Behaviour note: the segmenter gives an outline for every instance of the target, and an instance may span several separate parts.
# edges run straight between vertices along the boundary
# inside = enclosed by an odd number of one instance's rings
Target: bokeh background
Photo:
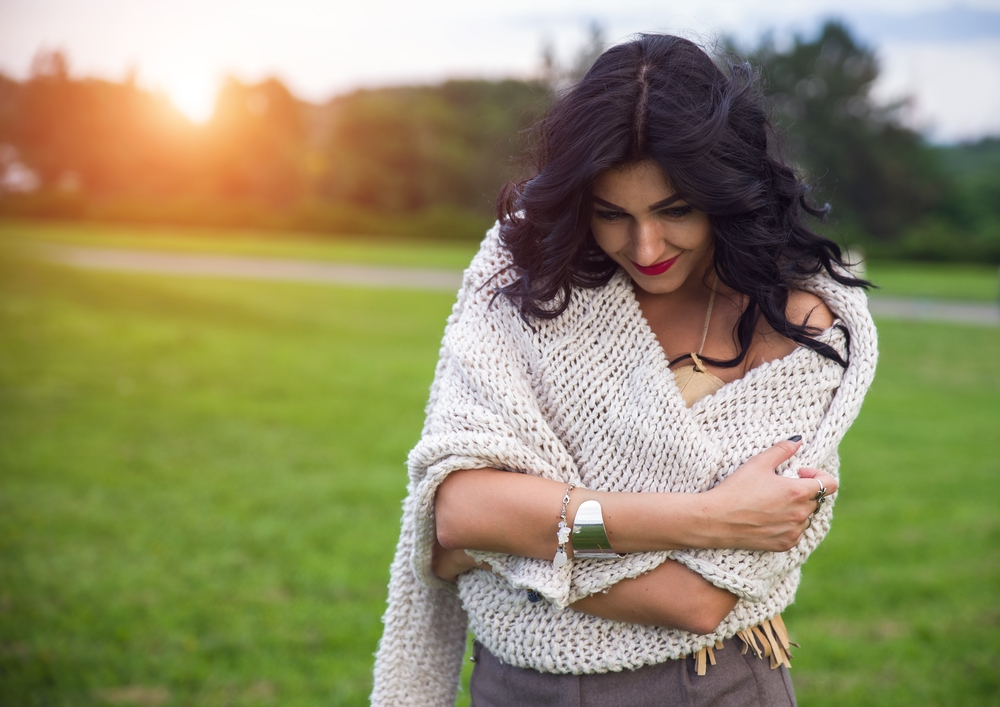
[[[842,485],[832,534],[807,565],[796,604],[784,615],[799,648],[792,673],[802,705],[995,705],[1000,697],[1000,288],[1000,3],[882,0],[827,2],[565,2],[451,3],[258,1],[0,0],[0,705],[366,705],[405,484],[405,455],[418,436],[441,334],[462,270],[491,222],[498,187],[525,172],[526,129],[605,47],[641,30],[678,32],[716,50],[737,52],[759,66],[790,157],[834,211],[821,229],[854,252],[880,289],[871,296],[883,346],[879,373],[863,412],[842,447]]]

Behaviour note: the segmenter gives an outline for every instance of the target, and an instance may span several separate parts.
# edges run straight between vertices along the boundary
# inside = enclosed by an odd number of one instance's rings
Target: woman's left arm
[[[788,320],[830,331],[829,342],[850,364],[845,368],[826,358],[815,356],[808,359],[815,370],[801,371],[800,378],[809,383],[797,390],[796,411],[822,410],[820,419],[805,441],[796,460],[805,467],[798,470],[799,477],[815,478],[814,467],[839,480],[839,459],[836,448],[859,412],[864,395],[872,381],[877,354],[876,336],[863,291],[820,280],[815,292],[796,291],[790,295],[787,312]],[[833,498],[827,498],[825,504],[818,504],[809,525],[797,544],[784,553],[712,550],[683,550],[671,552],[669,557],[696,572],[716,586],[729,591],[749,602],[765,601],[776,584],[796,572],[829,531],[832,513]],[[830,330],[835,318],[840,320],[845,326]],[[817,494],[824,485],[820,479],[815,479]],[[732,483],[732,476],[720,484]]]
[[[604,591],[591,594],[571,604],[569,608],[584,613],[616,621],[678,629],[700,634],[712,633],[739,601],[734,594],[715,586],[693,571],[676,562],[668,560],[649,572],[634,578],[622,580]],[[459,574],[472,569],[492,570],[487,563],[478,563],[463,550],[448,550],[437,544],[433,552],[433,568],[438,576],[449,581],[456,581]]]
[[[712,584],[695,572],[672,560],[667,561],[645,574],[616,583],[605,592],[592,593],[570,605],[571,609],[603,618],[623,622],[679,629],[698,634],[711,634],[731,612],[739,600],[737,596]]]

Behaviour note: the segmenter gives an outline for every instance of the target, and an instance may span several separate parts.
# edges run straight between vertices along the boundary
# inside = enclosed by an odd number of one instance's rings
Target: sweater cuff
[[[427,468],[426,474],[419,484],[410,487],[407,504],[413,506],[408,509],[415,525],[411,562],[414,575],[425,586],[457,591],[457,586],[434,575],[432,564],[432,551],[437,538],[434,508],[436,492],[441,483],[454,471],[469,469],[488,468],[492,466],[489,461],[460,455],[451,455]]]
[[[502,553],[467,551],[470,556],[480,562],[486,562],[490,564],[494,573],[501,577],[514,588],[535,592],[559,609],[566,609],[573,600],[571,593],[571,580],[572,576],[571,563],[555,569],[552,561],[521,557]]]
[[[462,455],[450,455],[428,467],[424,478],[415,488],[411,488],[409,503],[413,503],[412,514],[415,521],[414,544],[411,558],[414,574],[426,586],[456,591],[456,585],[441,579],[434,574],[432,566],[432,552],[436,537],[436,527],[434,513],[434,502],[437,489],[449,474],[459,470],[496,467],[497,461]],[[490,564],[494,572],[516,588],[535,591],[559,608],[566,608],[571,601],[571,566],[567,565],[557,569],[548,561],[493,552],[467,551],[470,556],[479,562],[486,562]]]
[[[775,553],[741,550],[682,550],[669,553],[670,558],[689,568],[714,585],[726,590],[747,602],[759,602],[766,599],[773,583],[779,579],[782,566]]]
[[[626,579],[632,579],[653,570],[668,559],[668,552],[644,552],[630,554],[624,558],[602,559],[575,559],[570,563],[573,569],[572,586],[569,604],[591,595],[605,591],[614,585]]]

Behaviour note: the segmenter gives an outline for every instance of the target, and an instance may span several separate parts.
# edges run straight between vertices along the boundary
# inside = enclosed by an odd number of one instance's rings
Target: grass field
[[[991,265],[875,262],[868,266],[868,277],[881,288],[874,292],[873,296],[891,296],[990,302],[1000,302],[1000,281],[997,267]]]
[[[259,257],[296,258],[365,264],[464,269],[478,249],[478,243],[435,242],[406,240],[378,237],[332,237],[309,233],[139,226],[101,225],[78,223],[0,221],[0,241],[27,244],[40,242],[116,248],[135,248],[175,252],[245,255]]]
[[[416,441],[450,295],[75,271],[25,260],[8,240],[0,255],[0,705],[365,705],[404,489],[406,452]],[[864,411],[842,447],[844,484],[832,534],[807,565],[797,602],[785,615],[799,648],[793,673],[801,705],[996,705],[1000,699],[1000,484],[1000,329],[880,321],[883,359]]]

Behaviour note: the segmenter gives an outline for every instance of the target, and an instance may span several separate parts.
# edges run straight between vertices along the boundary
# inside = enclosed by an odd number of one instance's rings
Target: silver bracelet
[[[626,554],[617,554],[612,550],[606,533],[601,506],[597,500],[587,500],[578,507],[573,523],[573,545],[574,557],[592,559],[623,558]]]
[[[553,565],[557,569],[567,564],[568,560],[566,549],[566,545],[569,539],[570,529],[566,522],[566,514],[571,492],[575,488],[575,484],[571,484],[567,489],[563,497],[559,523],[557,533],[558,547],[555,555],[553,559]]]

